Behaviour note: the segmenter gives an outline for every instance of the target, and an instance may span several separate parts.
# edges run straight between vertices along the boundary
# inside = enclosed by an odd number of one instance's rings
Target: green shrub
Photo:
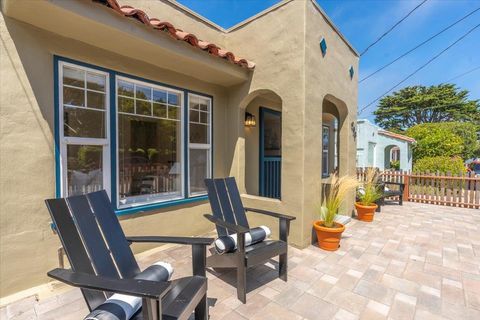
[[[413,147],[413,157],[414,161],[427,157],[445,156],[449,157],[458,156],[467,159],[472,157],[479,153],[479,144],[477,140],[477,128],[473,123],[451,122],[440,122],[438,123],[426,123],[414,126],[408,129],[405,134],[416,139],[417,143]]]
[[[390,164],[390,168],[396,170],[400,170],[400,161],[398,160],[394,161],[391,161]]]
[[[466,172],[465,167],[463,161],[460,157],[437,156],[433,157],[425,157],[421,159],[417,160],[414,166],[413,171],[423,173],[427,171],[432,173],[438,171],[443,174],[449,172],[453,174],[463,174]]]

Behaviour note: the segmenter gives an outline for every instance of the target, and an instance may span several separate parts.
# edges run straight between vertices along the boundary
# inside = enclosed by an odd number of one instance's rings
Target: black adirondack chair
[[[207,267],[218,268],[237,268],[237,296],[240,301],[246,304],[246,275],[247,269],[256,265],[263,264],[273,257],[279,256],[279,276],[282,280],[287,281],[287,258],[288,246],[287,239],[289,231],[290,223],[295,217],[258,209],[248,208],[244,208],[234,177],[214,179],[206,179],[205,182],[213,215],[206,214],[205,217],[216,225],[218,236],[223,236],[236,233],[238,241],[237,249],[235,252],[223,254],[214,254],[207,258]],[[266,240],[250,246],[245,247],[245,235],[250,229],[246,215],[246,211],[249,211],[274,217],[279,219],[279,230],[280,240]]]
[[[131,318],[137,320],[188,319],[195,311],[195,320],[208,319],[206,268],[206,246],[212,243],[213,239],[203,238],[148,236],[126,237],[112,208],[108,196],[104,190],[85,195],[46,200],[46,203],[72,269],[54,269],[47,273],[50,277],[81,289],[90,312],[100,305],[113,293],[126,294],[142,298],[142,308]],[[171,243],[192,245],[193,276],[165,282],[148,281],[132,279],[141,271],[129,245],[134,242]]]

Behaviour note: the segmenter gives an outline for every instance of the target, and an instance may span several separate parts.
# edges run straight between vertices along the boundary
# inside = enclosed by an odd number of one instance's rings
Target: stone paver
[[[406,202],[403,206],[387,205],[376,215],[374,223],[366,223],[354,220],[348,225],[339,251],[327,252],[311,246],[302,250],[290,246],[289,259],[290,267],[288,283],[278,280],[275,261],[249,270],[247,304],[243,304],[236,299],[235,282],[235,273],[230,270],[212,270],[208,272],[210,313],[212,320],[279,319],[305,320],[326,319],[383,319],[402,320],[425,319],[480,319],[480,210],[467,209],[410,203]],[[88,312],[79,290],[74,288],[62,293],[28,297],[0,308],[0,318],[11,320],[34,319],[80,319]],[[189,247],[177,247],[159,248],[137,255],[141,268],[159,260],[169,261],[175,268],[174,278],[191,274],[191,252]]]

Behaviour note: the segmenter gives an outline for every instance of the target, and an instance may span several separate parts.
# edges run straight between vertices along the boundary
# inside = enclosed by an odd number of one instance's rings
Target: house
[[[51,222],[44,204],[45,199],[106,189],[127,234],[198,235],[210,231],[213,227],[202,215],[211,212],[202,180],[207,177],[235,176],[245,204],[297,216],[290,233],[291,244],[301,248],[311,243],[312,224],[322,191],[322,183],[328,183],[328,174],[337,169],[342,175],[355,173],[355,128],[357,107],[358,54],[315,1],[286,0],[227,30],[216,25],[174,1],[94,0],[53,0],[25,1],[3,0],[1,4],[1,63],[0,92],[1,218],[0,233],[1,295],[5,296],[47,282],[46,271],[58,265],[57,250],[60,244],[51,229]],[[277,230],[276,221],[252,216],[259,223],[265,223]],[[348,215],[352,209],[349,204],[342,212]]]
[[[357,167],[363,168],[370,167],[375,167],[381,170],[397,169],[407,171],[412,171],[412,146],[415,142],[415,139],[404,135],[384,130],[365,119],[358,119],[357,124]],[[395,164],[398,166],[396,169]]]

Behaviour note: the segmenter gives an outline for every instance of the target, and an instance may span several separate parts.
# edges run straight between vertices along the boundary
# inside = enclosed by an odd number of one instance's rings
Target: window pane
[[[90,89],[105,92],[105,86],[106,80],[105,75],[91,73],[87,71],[87,88]]]
[[[189,117],[190,117],[189,121],[192,122],[199,122],[200,120],[200,116],[199,112],[194,110],[190,110]]]
[[[161,104],[153,103],[153,116],[165,118],[167,118],[167,107],[165,104]]]
[[[118,97],[118,110],[119,112],[132,113],[133,115],[134,111],[134,100],[132,99],[120,97]]]
[[[67,105],[80,106],[82,107],[85,106],[85,102],[84,89],[80,89],[67,87],[63,87],[63,103]]]
[[[101,109],[105,109],[105,94],[96,92],[88,91],[87,92],[87,106],[90,108]]]
[[[151,100],[151,88],[139,85],[136,85],[136,98],[138,99]]]
[[[193,143],[208,144],[209,142],[208,132],[209,126],[201,124],[190,123],[190,143]]]
[[[169,106],[168,109],[168,118],[171,119],[180,119],[180,114],[179,109],[180,108],[176,107]]]
[[[72,137],[99,138],[105,138],[105,112],[103,111],[90,110],[86,108],[80,108],[64,107],[64,135]]]
[[[82,145],[67,145],[67,190],[68,196],[79,195],[104,189],[103,188],[103,150],[102,146]]]
[[[146,115],[151,116],[151,102],[136,100],[136,114],[142,115]]]
[[[85,75],[85,71],[65,66],[63,68],[63,84],[83,88],[85,87],[85,81],[84,79]]]
[[[176,93],[173,93],[169,92],[168,95],[168,104],[173,105],[179,105],[180,103],[180,95]]]
[[[119,136],[118,156],[119,160],[119,197],[121,205],[136,204],[169,200],[181,197],[182,193],[182,168],[181,159],[182,155],[181,142],[181,123],[177,121],[120,114],[118,126]]]
[[[117,87],[118,87],[117,91],[119,95],[127,96],[129,97],[133,97],[134,95],[134,84],[132,83],[120,80],[117,83]]]
[[[190,149],[190,160],[189,165],[190,187],[190,194],[194,194],[203,193],[206,191],[204,181],[205,178],[210,178],[210,175],[208,166],[210,155],[210,151],[202,149]]]
[[[206,124],[208,124],[208,113],[202,112],[200,114],[200,122]]]
[[[167,93],[165,91],[153,90],[153,100],[156,102],[166,103],[167,101]]]
[[[199,106],[199,109],[203,111],[209,111],[208,108],[209,110],[207,103],[203,102],[205,103],[201,103]]]

